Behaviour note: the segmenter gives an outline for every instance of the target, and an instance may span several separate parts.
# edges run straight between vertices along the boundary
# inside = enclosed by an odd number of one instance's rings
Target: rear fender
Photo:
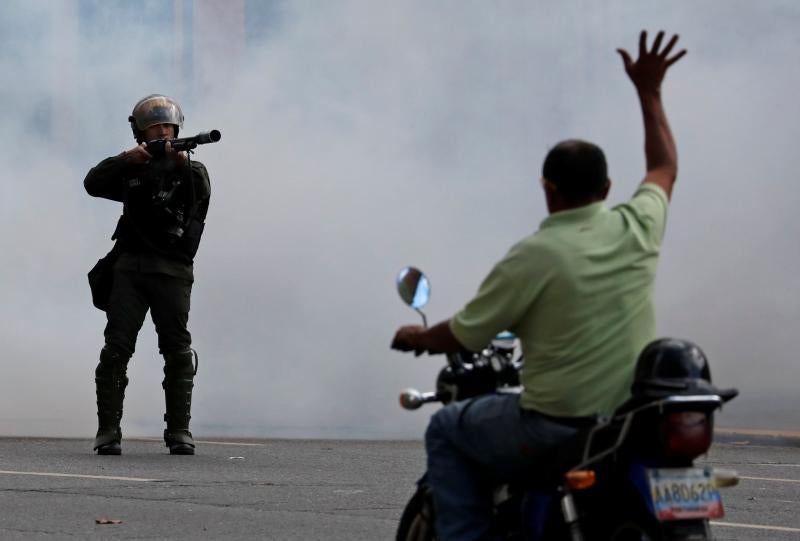
[[[655,509],[651,494],[647,477],[647,467],[643,462],[634,461],[629,464],[627,474],[627,478],[639,496],[641,501],[645,503],[649,515],[655,519]]]

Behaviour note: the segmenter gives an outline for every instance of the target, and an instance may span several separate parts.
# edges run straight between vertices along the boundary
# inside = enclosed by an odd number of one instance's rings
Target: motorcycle
[[[632,398],[610,417],[600,418],[557,449],[524,479],[493,486],[494,526],[503,539],[519,541],[711,541],[710,520],[724,516],[720,489],[738,484],[738,474],[731,470],[695,466],[693,461],[708,451],[712,442],[714,412],[739,393],[734,389],[721,390],[711,385],[708,371],[701,378],[647,380],[638,367]],[[400,406],[412,411],[427,403],[439,402],[443,404],[491,393],[520,393],[519,376],[523,358],[516,354],[515,339],[511,333],[502,333],[479,353],[447,354],[447,364],[439,372],[434,393],[407,389],[400,394]],[[426,474],[422,476],[401,517],[396,537],[397,541],[426,541],[435,540],[433,501]],[[430,298],[430,281],[418,268],[406,267],[397,276],[397,288],[402,300],[421,315],[425,326],[428,321],[422,309]],[[659,367],[670,373],[680,373],[681,366]]]

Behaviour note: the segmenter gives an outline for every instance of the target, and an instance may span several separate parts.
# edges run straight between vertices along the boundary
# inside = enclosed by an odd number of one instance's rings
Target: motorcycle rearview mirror
[[[403,301],[421,315],[423,319],[423,325],[427,328],[427,317],[421,309],[428,303],[430,296],[430,284],[424,273],[415,267],[410,266],[404,268],[399,272],[396,280],[398,293]]]

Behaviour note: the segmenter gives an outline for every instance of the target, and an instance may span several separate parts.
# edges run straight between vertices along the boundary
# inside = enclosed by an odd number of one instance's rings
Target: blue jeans
[[[491,524],[492,494],[487,481],[500,482],[522,478],[542,455],[575,434],[577,429],[559,424],[532,411],[522,412],[519,405],[519,396],[514,394],[494,394],[454,403],[441,409],[433,415],[426,433],[427,475],[432,491],[436,518],[435,524],[438,541],[492,540]]]

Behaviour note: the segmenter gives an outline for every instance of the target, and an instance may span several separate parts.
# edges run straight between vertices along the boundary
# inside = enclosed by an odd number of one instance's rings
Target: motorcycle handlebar
[[[420,408],[423,404],[440,401],[441,399],[437,393],[433,392],[428,392],[422,393],[415,389],[410,388],[402,391],[399,396],[399,401],[402,408],[409,410],[414,410]]]

